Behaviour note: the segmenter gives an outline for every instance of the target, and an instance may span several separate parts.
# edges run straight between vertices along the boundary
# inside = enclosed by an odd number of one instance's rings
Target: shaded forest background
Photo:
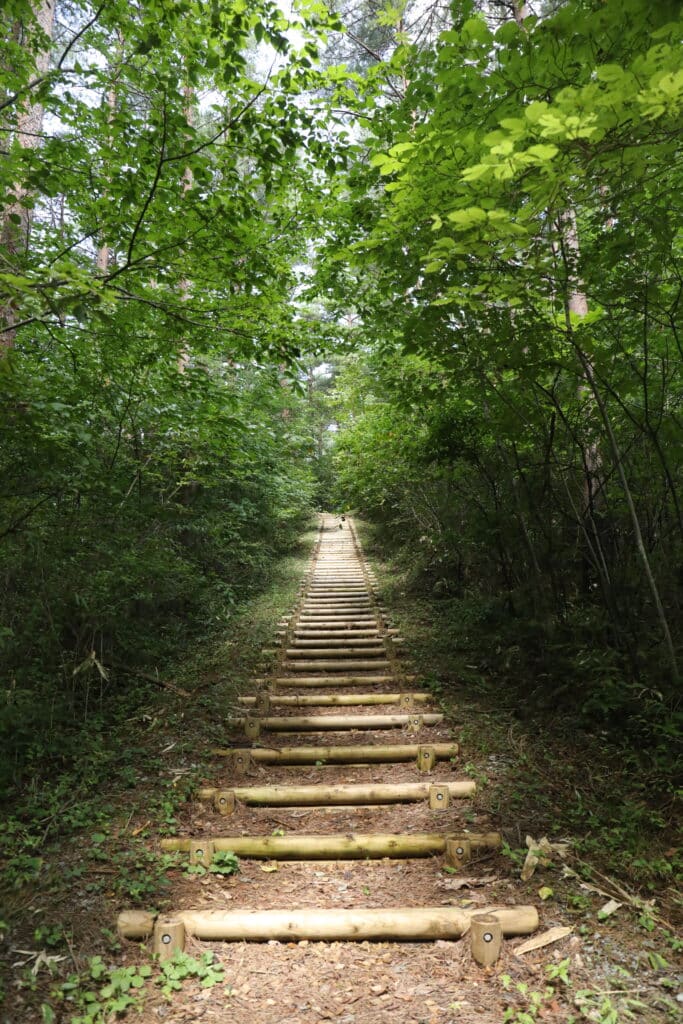
[[[21,788],[65,770],[140,693],[140,673],[162,672],[184,646],[227,633],[244,597],[268,583],[274,558],[291,547],[315,508],[352,509],[374,524],[382,547],[398,553],[415,589],[433,600],[455,651],[468,650],[514,704],[560,715],[627,748],[663,802],[674,798],[680,725],[683,558],[681,127],[683,58],[679,4],[638,0],[572,0],[523,6],[496,2],[299,4],[287,14],[273,2],[12,2],[0,14],[0,220],[0,566],[0,782]]]

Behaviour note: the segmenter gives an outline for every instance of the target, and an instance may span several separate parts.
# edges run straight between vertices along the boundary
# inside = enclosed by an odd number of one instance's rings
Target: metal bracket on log
[[[467,862],[471,860],[472,852],[472,844],[469,838],[460,838],[456,839],[447,839],[445,846],[445,864],[450,867],[458,869],[463,867]]]
[[[198,839],[190,841],[189,850],[189,857],[190,865],[194,866],[199,865],[206,868],[210,867],[213,860],[215,846],[213,840]]]
[[[213,748],[211,752],[216,756],[232,758],[235,753],[248,754],[253,763],[262,764],[276,763],[294,765],[325,763],[330,764],[372,764],[416,761],[421,770],[430,771],[438,760],[446,760],[454,758],[459,752],[458,743],[438,743],[429,745],[405,744],[338,746],[285,747],[280,748],[264,747],[256,747],[248,749]],[[423,763],[428,767],[422,768]]]
[[[228,763],[233,775],[237,776],[241,776],[250,771],[253,767],[253,759],[251,753],[248,749],[232,749],[225,752],[228,758]]]
[[[500,920],[493,914],[480,913],[472,915],[470,931],[472,957],[479,964],[483,966],[489,966],[496,962],[500,954],[503,935],[503,930]]]
[[[440,784],[434,784],[429,787],[429,808],[435,810],[440,810],[448,808],[450,804],[450,789],[448,785]]]
[[[254,740],[259,738],[261,730],[261,720],[257,717],[246,717],[243,721],[243,730],[246,738],[249,739]]]
[[[228,816],[234,814],[236,807],[236,800],[234,791],[230,790],[216,790],[213,796],[213,805],[215,810],[222,816]]]
[[[176,918],[159,919],[154,923],[153,936],[153,954],[162,962],[169,960],[179,951],[183,951],[185,947],[185,924]]]
[[[417,767],[419,772],[430,772],[435,766],[437,757],[434,745],[419,745],[417,749]]]

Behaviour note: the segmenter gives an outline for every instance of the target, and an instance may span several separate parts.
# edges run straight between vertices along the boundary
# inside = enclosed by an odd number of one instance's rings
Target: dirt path
[[[454,797],[446,808],[431,809],[427,797],[432,784],[470,783],[457,756],[440,758],[429,773],[418,771],[418,750],[452,750],[458,736],[414,679],[406,676],[395,632],[377,598],[373,576],[364,562],[352,524],[326,515],[298,607],[283,625],[281,643],[266,674],[241,700],[245,718],[234,731],[233,743],[244,763],[238,768],[229,749],[221,751],[227,767],[202,800],[192,801],[179,824],[178,837],[165,843],[166,849],[190,845],[206,856],[207,840],[254,837],[298,843],[306,836],[359,836],[436,837],[438,851],[426,857],[310,859],[304,848],[259,859],[243,856],[238,875],[175,875],[170,902],[173,910],[157,923],[157,941],[162,943],[165,924],[187,912],[203,911],[211,922],[226,911],[232,922],[235,912],[288,911],[297,939],[263,937],[263,942],[204,942],[187,930],[183,948],[196,956],[209,947],[225,968],[225,984],[206,989],[185,1006],[183,998],[147,1000],[142,1020],[228,1020],[253,1024],[380,1021],[389,1015],[403,1024],[446,1024],[453,1021],[501,1022],[512,999],[501,986],[489,984],[503,964],[511,979],[545,987],[534,963],[514,955],[524,938],[505,937],[500,961],[493,967],[480,967],[472,958],[469,937],[458,939],[429,920],[420,924],[434,933],[428,941],[378,941],[369,922],[369,940],[334,941],[344,911],[445,907],[455,920],[488,907],[512,907],[523,902],[500,855],[500,837],[472,797]],[[288,787],[389,786],[420,783],[425,791],[420,801],[336,806],[319,806],[251,806],[248,802],[256,787],[280,787],[278,801],[288,803]],[[386,763],[369,763],[364,753],[351,751],[345,764],[332,764],[323,750],[308,764],[267,763],[250,759],[282,748],[373,747],[375,754],[387,744],[414,748],[402,761],[388,754]],[[447,836],[466,840],[469,835],[488,835],[487,846],[471,845],[470,859],[443,871]],[[331,941],[320,942],[297,911],[322,909]],[[215,790],[231,791],[237,786],[242,797],[230,816],[217,814]],[[358,718],[392,715],[384,728],[358,728]],[[543,1013],[563,1020],[554,992],[546,994]],[[332,694],[355,700],[353,706],[328,706]],[[307,729],[289,723],[303,714],[317,719]],[[529,933],[537,923],[531,919],[507,930]],[[332,724],[340,716],[352,715],[354,728]],[[316,799],[310,790],[290,797],[296,801]],[[368,703],[392,693],[392,705]],[[303,709],[290,701],[297,695],[307,702]],[[397,789],[384,798],[400,800]],[[254,737],[245,743],[243,728]],[[131,961],[140,952],[129,947]]]

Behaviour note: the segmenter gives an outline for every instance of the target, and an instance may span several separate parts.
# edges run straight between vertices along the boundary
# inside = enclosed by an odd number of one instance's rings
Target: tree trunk
[[[0,226],[0,241],[10,259],[19,256],[28,250],[30,237],[31,215],[26,202],[29,192],[23,181],[16,181],[13,187],[11,203],[4,209]],[[39,148],[43,119],[43,106],[39,103],[32,103],[28,98],[19,107],[11,139],[24,149],[29,150]],[[27,48],[34,42],[34,37],[42,32],[47,42],[51,40],[53,32],[55,0],[43,0],[33,8],[34,20],[30,31],[26,33],[25,44]],[[0,309],[0,359],[13,347],[15,339],[16,308],[11,301]],[[35,77],[39,77],[48,71],[50,59],[50,45],[44,45],[37,53],[34,61]],[[15,26],[13,33],[19,40],[22,35],[22,26]]]

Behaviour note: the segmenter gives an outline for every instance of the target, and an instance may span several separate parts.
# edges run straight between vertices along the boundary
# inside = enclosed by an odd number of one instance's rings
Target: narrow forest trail
[[[178,836],[160,841],[162,848],[202,866],[232,850],[240,857],[240,872],[227,878],[213,873],[180,877],[173,884],[166,913],[157,919],[143,911],[124,911],[119,918],[119,933],[129,940],[142,940],[164,957],[179,947],[195,955],[210,947],[225,968],[225,982],[189,1002],[179,993],[170,1005],[161,999],[146,1002],[143,1020],[228,1020],[253,1024],[336,1021],[348,1024],[392,1019],[409,1024],[459,1021],[502,1022],[508,1001],[491,968],[475,963],[470,935],[471,917],[491,910],[494,920],[475,927],[477,956],[487,959],[500,924],[503,961],[518,962],[513,975],[530,971],[513,949],[539,925],[536,907],[519,904],[515,884],[496,870],[501,836],[473,804],[475,785],[463,772],[453,731],[414,676],[404,674],[400,642],[377,595],[374,577],[363,557],[353,524],[325,515],[297,606],[282,624],[279,649],[269,654],[269,669],[239,701],[244,716],[230,724],[250,739],[213,753],[226,761],[220,784],[199,791],[180,824]],[[140,948],[125,942],[129,962],[139,962]]]

